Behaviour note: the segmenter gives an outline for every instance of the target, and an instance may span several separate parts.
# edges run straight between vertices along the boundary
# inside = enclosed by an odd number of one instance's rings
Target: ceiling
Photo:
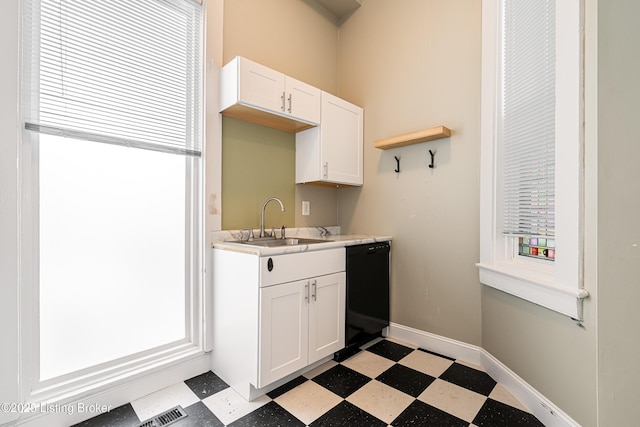
[[[363,0],[314,0],[325,8],[339,20],[344,17],[348,15],[361,6]]]

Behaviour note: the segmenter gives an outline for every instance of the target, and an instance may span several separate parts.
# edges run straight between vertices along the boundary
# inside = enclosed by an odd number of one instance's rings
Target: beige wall
[[[478,260],[480,41],[480,1],[415,0],[402,2],[402,7],[383,0],[367,0],[361,8],[343,24],[340,35],[341,93],[365,108],[365,183],[362,188],[338,191],[339,223],[347,232],[379,232],[393,235],[392,290],[392,320],[416,328],[482,346],[584,426],[596,425],[596,320],[594,267],[586,266],[593,299],[586,304],[583,328],[568,318],[495,290],[481,287],[474,263]],[[372,147],[374,140],[441,124],[451,127],[452,138],[382,152]],[[435,170],[426,169],[428,148],[437,150]],[[394,156],[401,157],[401,174],[394,174]],[[594,207],[594,185],[590,184],[588,202]],[[589,247],[589,261],[595,261],[595,252]],[[595,241],[594,232],[584,237],[591,243]],[[588,154],[591,163],[594,154],[593,143]],[[594,212],[588,212],[589,220],[594,221]],[[592,91],[594,75],[589,74]]]
[[[224,45],[223,52],[224,64],[239,55],[269,67],[331,93],[337,93],[339,83],[337,62],[338,30],[333,22],[321,14],[309,3],[299,0],[226,0],[224,6]]]
[[[585,73],[585,254],[584,273],[585,287],[591,294],[585,305],[585,320],[582,328],[574,326],[570,320],[492,290],[485,290],[483,297],[483,346],[584,426],[616,426],[636,424],[640,414],[640,408],[637,404],[640,368],[634,360],[640,349],[637,328],[640,323],[640,314],[635,306],[640,296],[640,230],[636,224],[640,214],[640,174],[637,164],[640,159],[640,146],[637,142],[640,89],[637,78],[640,72],[640,54],[636,48],[640,35],[635,19],[640,13],[640,4],[634,0],[601,1],[586,0]]]
[[[640,417],[640,406],[638,402],[638,388],[640,384],[640,366],[637,362],[640,351],[640,311],[636,305],[640,298],[640,169],[640,144],[638,140],[640,133],[640,85],[638,81],[640,74],[640,30],[637,19],[640,14],[640,3],[635,0],[600,0],[598,10],[599,41],[598,82],[598,251],[600,255],[598,262],[598,339],[599,420],[601,426],[617,426],[637,424]]]
[[[640,215],[640,146],[637,142],[640,57],[636,47],[640,32],[633,18],[640,15],[640,4],[634,0],[585,0],[586,31],[585,120],[585,286],[590,293],[582,324],[533,304],[480,285],[474,264],[478,259],[480,44],[480,0],[404,0],[400,2],[368,0],[337,29],[305,0],[235,0],[226,2],[225,29],[225,61],[239,53],[348,99],[365,108],[365,182],[362,188],[338,189],[296,186],[296,201],[312,199],[312,213],[320,204],[321,211],[315,219],[301,217],[296,205],[296,224],[327,225],[334,218],[345,232],[390,234],[394,236],[392,262],[392,321],[483,347],[585,427],[629,425],[640,417],[636,398],[640,369],[634,358],[640,351],[636,330],[640,322],[640,312],[632,305],[640,298],[640,232],[636,222]],[[453,129],[452,138],[385,151],[373,148],[374,140],[441,124]],[[308,44],[320,43],[318,50],[300,49],[290,56],[295,42],[284,38],[280,28],[286,17],[304,18]],[[427,169],[428,149],[436,150],[436,169]],[[401,157],[401,174],[394,174],[394,156]]]
[[[482,302],[482,345],[485,349],[583,426],[595,426],[597,406],[596,402],[595,345],[596,324],[593,315],[593,303],[588,306],[584,327],[580,327],[569,318],[489,287],[484,287]]]
[[[597,1],[587,0],[585,4],[585,149],[585,182],[583,199],[585,204],[584,263],[584,285],[591,295],[584,303],[584,321],[579,324],[571,319],[536,305],[487,287],[483,288],[482,305],[482,346],[584,427],[598,426],[597,370],[598,297],[597,268],[597,170],[596,166],[597,148],[597,29],[596,13]],[[603,425],[625,425],[616,423]]]
[[[480,59],[481,37],[480,0],[405,0],[401,2],[382,0],[367,0],[340,28],[340,95],[364,107],[364,187],[338,190],[339,222],[344,232],[387,234],[393,235],[391,294],[391,321],[476,345],[481,344],[480,286],[476,266],[479,255],[479,151]],[[383,151],[372,147],[375,140],[419,130],[442,124],[452,129],[452,136],[446,139]],[[429,149],[436,151],[434,170],[428,168]],[[396,175],[394,155],[401,158],[401,172]]]
[[[224,6],[223,64],[237,56],[243,56],[331,93],[338,95],[338,29],[332,20],[311,2],[298,0],[226,0]],[[293,171],[295,161],[295,140],[292,134],[280,133],[280,138],[268,128],[246,123],[234,126],[232,140],[226,137],[231,135],[223,124],[223,151],[234,152],[233,156],[226,157],[223,153],[222,166],[222,229],[243,228],[259,222],[260,207],[268,197],[276,196],[287,200],[285,222],[289,227],[337,225],[336,189],[301,185],[295,185],[294,174],[285,180],[284,174],[276,171]],[[311,201],[311,216],[301,216],[301,200]],[[281,212],[274,208],[273,221],[269,212],[267,224],[283,224],[277,215]],[[244,159],[252,156],[254,167],[246,168]],[[275,150],[286,150],[281,157],[274,157]],[[259,167],[268,161],[274,173],[269,173],[269,167]],[[260,183],[253,189],[249,183]],[[243,145],[240,149],[232,144]]]
[[[224,34],[224,63],[237,55],[242,55],[326,90],[365,107],[365,184],[363,188],[337,189],[309,186],[296,186],[296,226],[342,224],[344,231],[394,235],[392,286],[392,321],[475,344],[480,344],[480,289],[474,264],[478,258],[478,192],[480,45],[480,1],[472,0],[452,3],[447,1],[404,1],[401,7],[389,1],[368,0],[339,29],[305,0],[225,1]],[[452,127],[454,134],[450,139],[383,152],[373,148],[373,140],[442,124]],[[311,217],[301,217],[299,205],[301,200],[311,200]],[[436,150],[436,168],[432,170],[427,167],[428,149]],[[401,157],[402,174],[394,174],[394,154]],[[223,157],[223,170],[237,166]],[[223,224],[228,199],[223,190]]]
[[[597,355],[599,321],[598,296],[598,183],[597,153],[598,147],[598,104],[597,98],[598,82],[597,77],[598,59],[597,0],[586,0],[585,5],[585,133],[584,159],[585,163],[584,208],[584,286],[591,294],[584,304],[584,320],[581,324],[543,308],[490,288],[484,288],[482,301],[483,347],[553,402],[583,426],[629,425],[626,423],[598,424]]]

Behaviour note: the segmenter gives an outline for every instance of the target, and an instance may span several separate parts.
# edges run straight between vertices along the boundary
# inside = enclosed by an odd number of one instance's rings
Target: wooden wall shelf
[[[444,126],[439,126],[419,131],[398,136],[383,139],[375,141],[374,146],[377,148],[385,150],[387,149],[399,147],[449,137],[451,134],[451,130]]]

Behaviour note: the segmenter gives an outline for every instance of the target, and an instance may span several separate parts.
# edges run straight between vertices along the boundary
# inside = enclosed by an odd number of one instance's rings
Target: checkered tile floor
[[[209,372],[157,392],[82,423],[76,426],[131,427],[177,405],[181,405],[189,416],[171,426],[181,427],[248,426],[346,426],[410,426],[463,427],[474,426],[544,426],[488,374],[461,362],[387,339],[374,344],[341,363],[331,361],[269,393],[251,402],[245,400],[213,373]]]

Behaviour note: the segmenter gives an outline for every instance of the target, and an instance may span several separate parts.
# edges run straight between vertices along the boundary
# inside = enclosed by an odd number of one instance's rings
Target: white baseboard
[[[439,354],[467,362],[479,366],[508,391],[547,427],[581,427],[578,423],[488,352],[480,347],[458,341],[402,325],[391,323],[387,330],[388,337],[409,343]]]

